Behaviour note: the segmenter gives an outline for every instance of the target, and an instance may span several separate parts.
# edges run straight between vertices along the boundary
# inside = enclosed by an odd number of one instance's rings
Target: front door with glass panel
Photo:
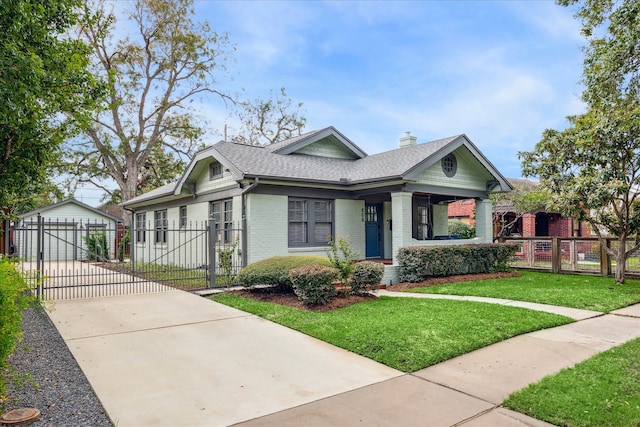
[[[365,206],[365,233],[366,245],[366,258],[382,257],[382,204],[367,204]]]

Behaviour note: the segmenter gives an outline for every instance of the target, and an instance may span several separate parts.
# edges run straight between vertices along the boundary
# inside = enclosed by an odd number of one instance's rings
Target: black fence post
[[[36,234],[37,242],[36,249],[37,253],[36,262],[37,266],[36,271],[36,287],[37,285],[36,294],[39,299],[43,296],[43,290],[42,286],[44,262],[43,257],[44,247],[44,220],[39,212],[37,219],[37,229]]]
[[[209,287],[214,288],[216,284],[215,248],[217,236],[216,229],[216,224],[215,219],[213,216],[208,219],[208,245],[209,271]]]

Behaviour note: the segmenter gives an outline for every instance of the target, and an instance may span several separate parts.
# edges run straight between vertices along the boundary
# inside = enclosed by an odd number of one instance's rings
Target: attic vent
[[[447,177],[452,177],[456,174],[457,168],[457,160],[454,154],[450,153],[441,160],[442,169],[444,173]]]

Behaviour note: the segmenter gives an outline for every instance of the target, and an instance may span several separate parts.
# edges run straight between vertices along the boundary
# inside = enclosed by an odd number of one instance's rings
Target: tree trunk
[[[618,245],[617,252],[615,258],[616,263],[615,274],[615,284],[624,284],[625,279],[626,261],[626,238],[622,237],[618,239]]]

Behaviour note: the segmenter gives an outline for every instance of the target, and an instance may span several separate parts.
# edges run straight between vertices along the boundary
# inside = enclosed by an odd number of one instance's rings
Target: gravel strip
[[[9,398],[5,405],[5,412],[19,408],[35,408],[41,411],[39,420],[29,425],[34,427],[45,426],[109,426],[113,425],[100,402],[67,346],[43,309],[29,308],[23,314],[23,338],[8,363],[19,379],[10,381],[8,393]]]

